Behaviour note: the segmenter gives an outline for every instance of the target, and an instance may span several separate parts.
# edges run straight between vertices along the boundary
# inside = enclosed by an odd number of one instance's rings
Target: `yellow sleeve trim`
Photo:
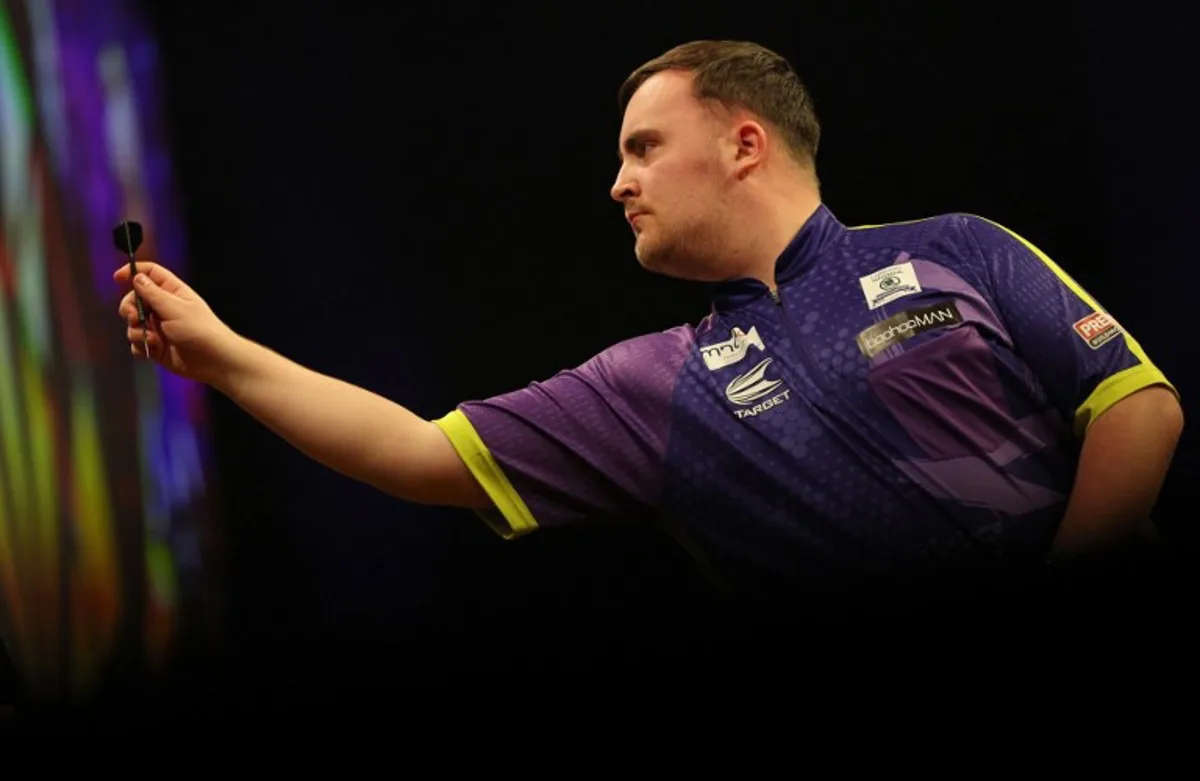
[[[1178,397],[1178,392],[1161,371],[1151,364],[1144,363],[1129,368],[1110,376],[1097,386],[1076,412],[1074,423],[1076,435],[1082,437],[1093,422],[1116,403],[1137,391],[1153,385],[1162,385],[1167,387]]]
[[[495,505],[494,509],[477,511],[477,515],[504,539],[511,540],[535,530],[539,527],[531,512],[491,454],[466,416],[458,409],[433,422],[446,434],[453,446]]]
[[[1019,241],[1039,258],[1066,286],[1095,311],[1108,315],[1121,328],[1121,335],[1129,349],[1138,359],[1140,364],[1112,375],[1097,386],[1075,413],[1075,428],[1077,435],[1083,436],[1086,430],[1101,414],[1118,401],[1138,390],[1155,384],[1164,385],[1179,397],[1178,391],[1152,362],[1135,338],[1069,275],[1035,245],[1007,227],[981,216],[971,215],[1004,231]]]

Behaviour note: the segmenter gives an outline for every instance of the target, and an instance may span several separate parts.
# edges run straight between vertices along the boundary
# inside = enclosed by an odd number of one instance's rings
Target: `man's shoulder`
[[[950,240],[956,243],[969,239],[971,233],[977,226],[991,224],[987,219],[963,212],[950,212],[918,218],[886,223],[847,226],[848,242],[859,247],[883,247],[901,249],[913,252],[920,252]]]
[[[988,218],[964,212],[950,212],[912,220],[872,225],[849,226],[846,232],[848,245],[854,257],[861,257],[868,266],[875,259],[888,254],[931,262],[964,274],[963,269],[974,268],[1011,234],[1002,226]]]
[[[659,361],[687,354],[695,342],[697,328],[686,323],[663,330],[641,334],[621,340],[606,348],[593,357],[591,361],[620,362],[634,362]]]
[[[689,324],[683,324],[661,331],[646,333],[621,340],[597,353],[576,370],[618,392],[641,393],[656,389],[664,393],[668,392],[691,352],[696,340],[696,328]]]
[[[621,340],[592,354],[588,358],[558,370],[544,379],[533,381],[524,387],[486,399],[481,406],[493,407],[501,406],[522,415],[532,415],[537,411],[574,409],[578,410],[602,408],[623,415],[660,415],[664,404],[668,404],[684,365],[694,344],[694,328],[685,324],[661,331],[646,333]],[[463,406],[474,411],[481,407],[480,402],[465,402]]]

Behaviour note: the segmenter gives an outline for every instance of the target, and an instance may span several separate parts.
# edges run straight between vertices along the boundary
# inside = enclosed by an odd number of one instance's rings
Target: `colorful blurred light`
[[[184,234],[176,197],[153,37],[129,3],[118,0],[0,0],[0,631],[8,641],[23,680],[35,697],[87,696],[117,656],[131,654],[155,669],[166,663],[191,615],[182,606],[208,598],[209,500],[207,425],[202,388],[132,358],[116,310],[120,295],[110,276],[123,257],[111,244],[111,228],[123,220],[141,221],[147,234],[139,257],[168,259],[173,268],[186,270]]]

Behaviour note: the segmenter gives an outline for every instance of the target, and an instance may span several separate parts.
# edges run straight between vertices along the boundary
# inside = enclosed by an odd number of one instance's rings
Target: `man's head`
[[[610,193],[633,218],[637,257],[645,268],[675,276],[711,281],[742,273],[735,258],[752,235],[767,202],[780,203],[797,187],[818,192],[815,163],[820,130],[811,99],[786,59],[752,42],[698,41],[678,46],[637,68],[619,89],[619,104],[624,113],[619,150],[621,168]]]

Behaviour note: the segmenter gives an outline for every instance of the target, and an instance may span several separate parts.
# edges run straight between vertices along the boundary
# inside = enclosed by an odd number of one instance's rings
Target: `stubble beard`
[[[653,226],[654,233],[648,236],[639,236],[635,245],[635,254],[640,264],[649,271],[680,279],[702,281],[714,281],[720,277],[719,261],[721,256],[721,234],[715,220],[695,221],[663,235],[664,226],[660,224]]]

